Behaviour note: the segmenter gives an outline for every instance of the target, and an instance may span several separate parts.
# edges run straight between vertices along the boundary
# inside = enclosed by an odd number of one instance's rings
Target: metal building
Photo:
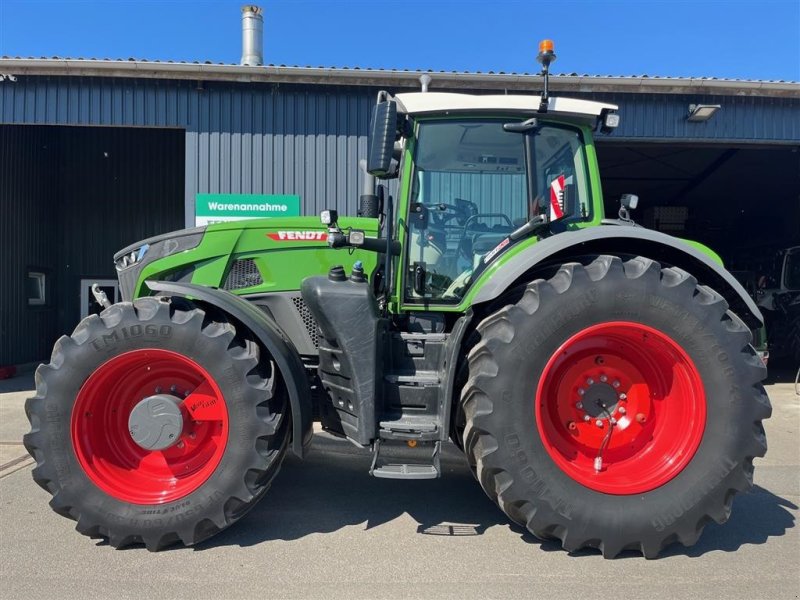
[[[362,183],[357,160],[365,154],[369,112],[378,90],[418,91],[421,72],[379,70],[76,59],[27,59],[2,57],[0,69],[0,366],[46,359],[55,338],[71,330],[89,307],[88,286],[94,280],[114,280],[112,253],[135,240],[195,223],[198,194],[257,194],[298,196],[300,214],[314,214],[329,206],[353,214]],[[621,192],[635,192],[641,197],[641,219],[648,225],[709,243],[734,265],[800,241],[800,83],[641,77],[596,77],[571,74],[551,78],[554,92],[620,104],[621,126],[610,136],[597,139],[607,208],[612,211]],[[537,75],[490,73],[431,73],[431,90],[482,93],[538,93],[541,81]],[[687,116],[700,105],[720,107],[710,119],[701,122]]]

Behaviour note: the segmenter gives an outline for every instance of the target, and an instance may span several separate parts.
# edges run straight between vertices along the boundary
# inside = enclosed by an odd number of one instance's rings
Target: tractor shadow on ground
[[[206,542],[194,547],[200,551],[213,547],[235,545],[244,547],[275,540],[296,540],[312,534],[333,532],[349,526],[361,525],[366,530],[385,524],[407,513],[417,522],[416,533],[422,535],[455,536],[480,535],[493,526],[509,527],[524,543],[538,544],[544,551],[561,551],[560,541],[540,541],[523,528],[511,523],[479,487],[460,452],[449,443],[442,451],[442,478],[429,481],[403,481],[371,478],[368,474],[371,456],[367,451],[357,449],[345,441],[317,435],[308,458],[302,462],[290,455],[267,494],[242,521]],[[731,519],[723,527],[711,522],[698,543],[689,549],[677,544],[666,549],[662,557],[681,555],[698,557],[712,551],[732,552],[744,545],[765,543],[769,538],[781,536],[796,525],[791,510],[797,510],[798,506],[756,485],[752,491],[735,499]],[[596,556],[599,551],[589,549],[575,552],[575,556]],[[619,558],[641,556],[634,552],[624,552]]]
[[[295,540],[311,534],[335,532],[345,527],[360,525],[366,530],[385,524],[407,513],[417,522],[416,532],[422,535],[452,536],[481,535],[489,528],[498,525],[515,527],[484,493],[470,472],[463,456],[453,445],[446,443],[441,456],[442,478],[428,481],[379,479],[368,476],[372,455],[366,450],[360,450],[345,441],[317,434],[308,457],[302,461],[289,454],[268,493],[241,522],[195,548],[200,549],[228,545],[249,546],[272,540]],[[535,541],[534,537],[520,529],[519,533],[528,541]]]

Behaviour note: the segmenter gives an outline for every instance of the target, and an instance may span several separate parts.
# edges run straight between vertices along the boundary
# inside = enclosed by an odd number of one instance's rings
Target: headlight
[[[148,252],[150,245],[145,242],[142,246],[123,255],[115,260],[115,264],[117,271],[121,271],[140,262]]]

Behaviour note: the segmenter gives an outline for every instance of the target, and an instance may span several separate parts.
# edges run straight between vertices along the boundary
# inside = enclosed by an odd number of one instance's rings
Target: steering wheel
[[[434,217],[436,224],[443,226],[455,218],[458,225],[463,226],[466,219],[470,217],[473,213],[468,211],[469,209],[461,205],[445,203],[425,203],[424,205]],[[477,212],[477,205],[475,209]]]

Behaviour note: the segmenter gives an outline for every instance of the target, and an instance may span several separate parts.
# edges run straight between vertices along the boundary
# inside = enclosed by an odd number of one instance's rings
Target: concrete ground
[[[510,523],[483,494],[454,447],[443,454],[444,477],[434,481],[399,482],[368,477],[369,456],[346,442],[318,434],[311,457],[303,462],[289,456],[269,495],[241,522],[199,547],[174,549],[155,554],[139,548],[118,551],[74,532],[73,523],[55,514],[47,507],[48,495],[31,481],[31,463],[20,441],[28,427],[22,406],[33,386],[30,374],[0,383],[0,597],[10,599],[37,598],[193,598],[479,598],[545,597],[550,598],[742,598],[797,599],[800,591],[800,534],[795,526],[800,498],[800,400],[793,391],[793,375],[785,374],[768,387],[775,413],[765,424],[770,448],[766,458],[757,460],[754,491],[736,499],[731,519],[725,526],[709,525],[698,545],[691,548],[672,546],[660,560],[648,561],[633,555],[607,561],[592,551],[570,556],[552,543],[542,543]]]

